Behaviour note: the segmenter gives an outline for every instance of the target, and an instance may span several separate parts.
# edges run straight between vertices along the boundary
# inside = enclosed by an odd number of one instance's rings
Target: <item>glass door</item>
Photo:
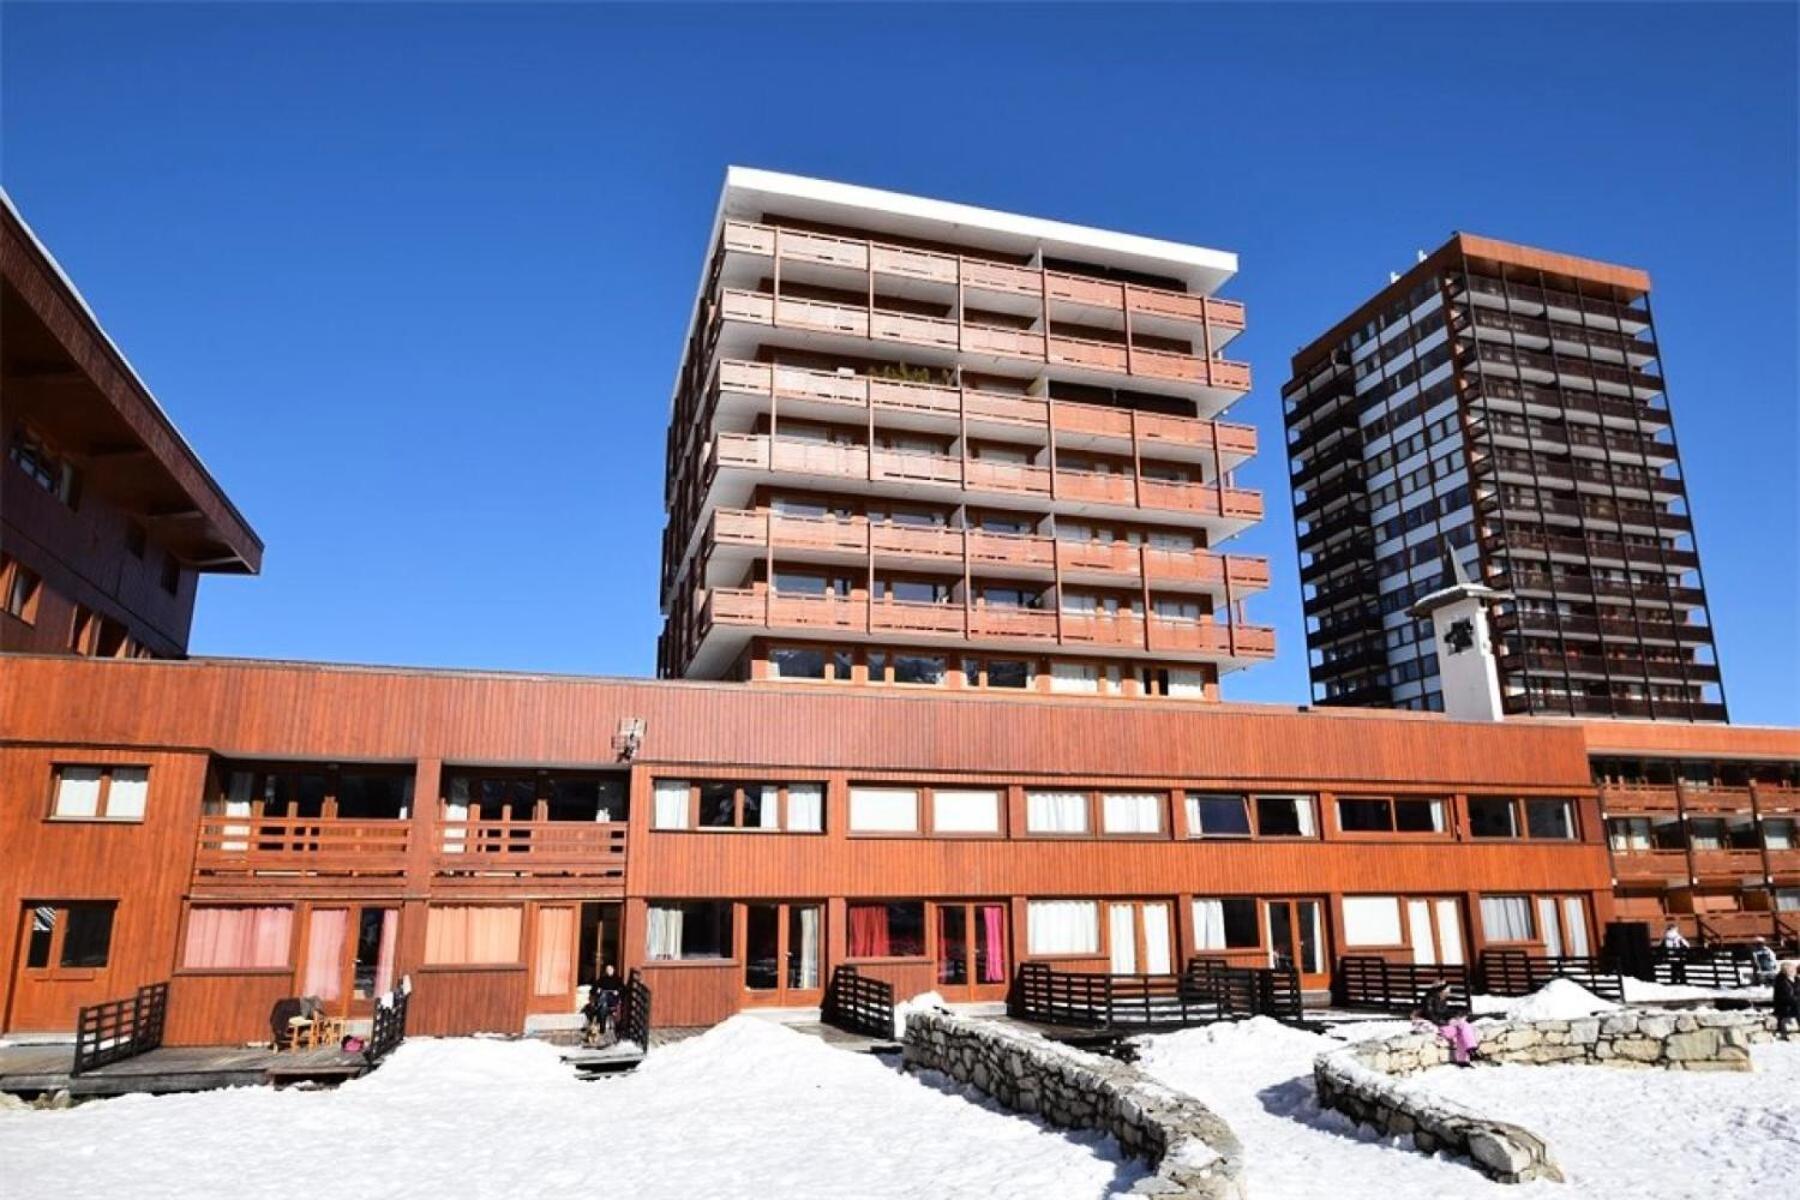
[[[748,1005],[799,1006],[817,1003],[822,995],[822,908],[815,903],[747,903],[744,961],[744,986]]]
[[[936,978],[938,991],[949,999],[983,999],[1003,997],[1009,980],[1005,933],[1005,905],[1001,903],[951,901],[937,904]]]
[[[1316,899],[1274,899],[1266,902],[1270,966],[1293,967],[1298,970],[1301,988],[1310,990],[1328,987],[1329,981],[1321,902]]]

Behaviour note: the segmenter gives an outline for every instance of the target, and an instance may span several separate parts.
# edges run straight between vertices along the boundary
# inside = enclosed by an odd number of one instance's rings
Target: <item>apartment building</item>
[[[732,167],[721,196],[671,408],[658,673],[665,677],[1216,699],[1221,674],[1273,656],[1273,631],[1245,621],[1244,599],[1268,585],[1266,561],[1224,552],[1228,539],[1262,517],[1262,497],[1233,483],[1234,471],[1257,450],[1255,430],[1218,419],[1250,386],[1249,368],[1225,355],[1246,321],[1242,305],[1215,296],[1237,268],[1230,253],[823,181]]]
[[[86,302],[7,197],[0,191],[0,559],[0,649],[115,657],[171,657],[185,654],[199,576],[211,573],[256,574],[263,545],[98,322]]]
[[[1444,580],[1446,545],[1477,580],[1503,593],[1489,614],[1500,644],[1503,701],[1507,712],[1723,722],[1726,708],[1649,299],[1650,279],[1640,271],[1459,233],[1294,355],[1283,394],[1314,699],[1321,704],[1442,708],[1430,623],[1409,610]]]

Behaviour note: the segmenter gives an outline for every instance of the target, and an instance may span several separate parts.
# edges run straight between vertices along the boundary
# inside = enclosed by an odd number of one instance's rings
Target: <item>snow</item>
[[[1664,984],[1627,976],[1623,979],[1625,1000],[1632,1004],[1679,1002],[1725,998],[1766,1005],[1772,1001],[1772,989],[1768,986],[1751,986],[1735,988],[1710,988],[1691,985]]]
[[[1193,1094],[1234,1127],[1244,1147],[1250,1195],[1293,1200],[1712,1200],[1727,1196],[1782,1195],[1800,1190],[1800,1043],[1755,1048],[1755,1073],[1629,1071],[1595,1067],[1513,1067],[1431,1071],[1405,1082],[1545,1135],[1569,1183],[1494,1184],[1462,1160],[1418,1154],[1405,1139],[1383,1138],[1317,1106],[1311,1085],[1312,1059],[1318,1053],[1352,1040],[1395,1033],[1394,1022],[1361,1022],[1322,1036],[1259,1019],[1143,1039],[1139,1066],[1163,1082]]]
[[[1490,997],[1475,997],[1476,1001],[1497,1002],[1499,1010],[1512,1020],[1572,1020],[1618,1009],[1619,1005],[1595,995],[1571,980],[1556,978],[1529,995],[1512,1000]],[[1472,1005],[1478,1013],[1491,1011],[1487,1006],[1477,1003]]]
[[[700,1036],[657,1050],[630,1076],[582,1083],[547,1043],[483,1039],[410,1039],[374,1074],[331,1091],[251,1089],[91,1102],[66,1111],[0,1112],[0,1194],[57,1198],[231,1196],[235,1200],[314,1200],[322,1196],[377,1196],[387,1200],[589,1200],[596,1196],[682,1200],[701,1195],[788,1200],[1097,1197],[1128,1187],[1145,1173],[1101,1135],[1059,1132],[997,1109],[935,1080],[903,1075],[881,1058],[848,1052],[755,1017],[737,1017]]]
[[[935,991],[928,991],[916,995],[896,1005],[894,1012],[894,1038],[903,1038],[907,1019],[913,1012],[949,1011],[942,995]]]

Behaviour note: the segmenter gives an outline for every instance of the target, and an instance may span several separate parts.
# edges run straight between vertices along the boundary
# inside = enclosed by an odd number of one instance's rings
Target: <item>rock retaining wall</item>
[[[1126,1152],[1149,1162],[1158,1172],[1134,1186],[1134,1193],[1201,1200],[1244,1200],[1242,1149],[1230,1126],[1197,1101],[1154,1082],[1129,1065],[1071,1049],[1022,1031],[938,1012],[910,1013],[903,1040],[907,1068],[930,1068],[977,1089],[1003,1105],[1061,1127],[1095,1129],[1113,1135]]]
[[[1504,1182],[1562,1178],[1543,1139],[1529,1130],[1485,1117],[1465,1107],[1398,1084],[1395,1079],[1450,1063],[1449,1045],[1433,1031],[1361,1042],[1323,1053],[1315,1061],[1315,1086],[1319,1103],[1389,1135],[1409,1135],[1422,1153],[1442,1151],[1467,1156],[1485,1173]],[[1750,1045],[1769,1039],[1775,1023],[1767,1014],[1731,1012],[1658,1012],[1623,1010],[1575,1020],[1480,1022],[1481,1043],[1473,1057],[1481,1064],[1559,1064],[1694,1070],[1751,1070]]]

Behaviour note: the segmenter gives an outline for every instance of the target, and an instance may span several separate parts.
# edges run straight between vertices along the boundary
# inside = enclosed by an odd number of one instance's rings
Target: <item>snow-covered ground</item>
[[[1503,1185],[1491,1182],[1462,1161],[1421,1155],[1397,1140],[1379,1138],[1317,1105],[1310,1080],[1313,1056],[1343,1041],[1404,1032],[1406,1022],[1377,1021],[1341,1026],[1331,1038],[1258,1019],[1145,1039],[1140,1066],[1162,1081],[1195,1095],[1231,1124],[1245,1145],[1248,1186],[1253,1196],[1297,1200],[1519,1200],[1539,1194],[1547,1200],[1717,1200],[1725,1196],[1782,1195],[1800,1192],[1800,1043],[1755,1049],[1755,1073],[1687,1073],[1580,1068],[1517,1067],[1435,1071],[1416,1077],[1409,1086],[1432,1090],[1544,1135],[1569,1178],[1566,1184]],[[1572,998],[1540,995],[1538,1007],[1573,1007]]]
[[[892,1066],[751,1017],[737,1017],[706,1034],[656,1051],[630,1077],[580,1083],[548,1044],[469,1039],[408,1041],[378,1072],[333,1091],[305,1092],[246,1089],[170,1097],[125,1097],[60,1111],[0,1112],[0,1197],[208,1197],[257,1200],[379,1197],[383,1200],[564,1200],[744,1197],[757,1200],[1100,1197],[1143,1176],[1109,1138],[1056,1131],[901,1074]]]

